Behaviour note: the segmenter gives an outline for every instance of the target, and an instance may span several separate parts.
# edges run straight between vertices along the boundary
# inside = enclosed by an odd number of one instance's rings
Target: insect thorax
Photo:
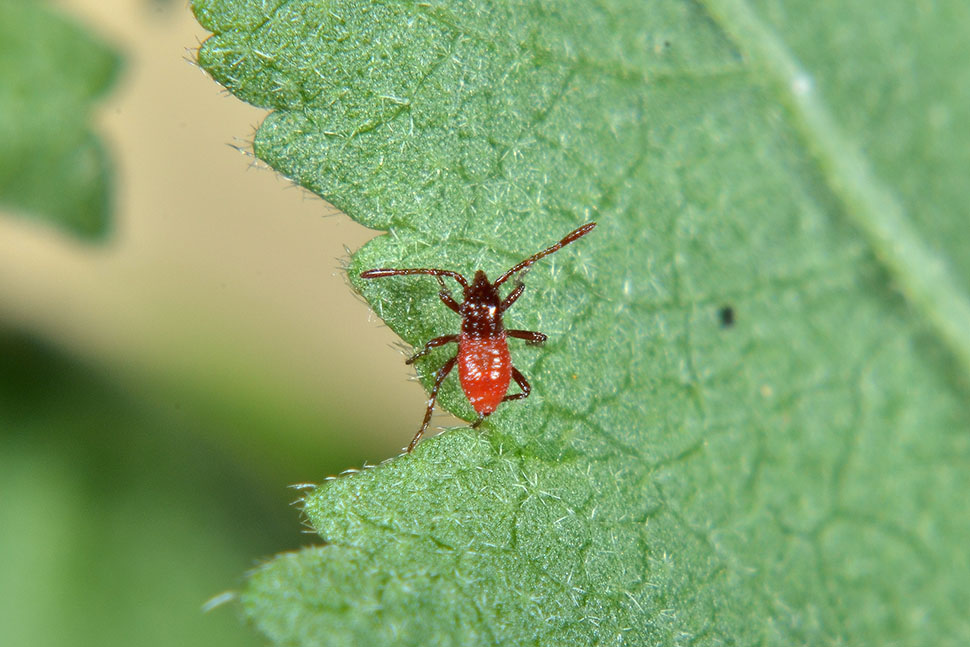
[[[472,284],[464,291],[464,300],[461,306],[462,326],[462,333],[475,337],[488,337],[500,335],[504,329],[502,321],[501,300],[497,289],[491,283],[483,271],[479,270],[475,274]]]

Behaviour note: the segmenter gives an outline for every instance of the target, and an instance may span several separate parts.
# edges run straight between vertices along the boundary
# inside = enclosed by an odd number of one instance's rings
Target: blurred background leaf
[[[111,173],[109,160],[102,143],[90,130],[91,104],[104,96],[117,76],[120,60],[115,52],[80,26],[40,2],[28,0],[3,0],[0,4],[0,174],[0,202],[28,216],[50,221],[73,233],[90,238],[104,237],[111,225]]]
[[[950,74],[923,74],[967,59],[966,10],[961,2],[930,5],[743,3],[436,3],[195,0],[198,19],[214,33],[199,52],[202,64],[239,98],[273,109],[255,137],[256,155],[366,224],[392,230],[356,254],[350,276],[367,267],[442,265],[465,272],[482,266],[492,275],[591,216],[601,223],[571,264],[561,257],[529,274],[530,294],[517,304],[513,325],[554,333],[547,348],[515,354],[536,388],[529,400],[497,411],[484,435],[464,431],[426,441],[414,455],[325,484],[307,499],[307,513],[327,545],[282,557],[258,571],[246,596],[247,610],[276,644],[951,644],[967,643],[970,429],[967,388],[970,353],[964,172],[968,129],[964,66]],[[455,329],[455,316],[436,303],[434,282],[397,279],[354,284],[412,346]],[[452,383],[441,401],[464,417],[471,413]]]
[[[259,644],[242,630],[234,614],[223,610],[204,615],[201,610],[204,601],[238,584],[241,572],[251,565],[254,555],[300,541],[294,534],[294,515],[266,492],[260,480],[232,460],[222,447],[205,441],[206,433],[192,418],[133,400],[124,390],[26,336],[6,330],[0,333],[0,430],[0,529],[0,553],[5,557],[0,573],[0,621],[6,645],[176,645]]]

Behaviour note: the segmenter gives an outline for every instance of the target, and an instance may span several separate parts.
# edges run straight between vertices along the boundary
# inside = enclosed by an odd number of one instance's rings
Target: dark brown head
[[[464,291],[464,300],[461,305],[462,327],[462,333],[478,337],[485,337],[500,334],[503,329],[501,310],[501,301],[498,290],[488,279],[483,270],[477,270],[471,284]]]

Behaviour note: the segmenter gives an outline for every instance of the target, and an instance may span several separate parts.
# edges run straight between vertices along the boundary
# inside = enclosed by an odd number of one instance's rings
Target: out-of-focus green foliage
[[[262,483],[243,470],[223,448],[212,444],[192,420],[165,409],[136,403],[119,388],[24,336],[0,330],[0,551],[0,621],[4,644],[38,647],[70,647],[259,645],[253,634],[242,627],[231,607],[203,613],[202,606],[211,597],[240,584],[240,573],[253,564],[253,556],[298,543],[294,515]]]
[[[117,54],[86,31],[47,6],[46,2],[31,0],[0,0],[0,203],[25,215],[53,222],[72,233],[92,238],[102,238],[110,228],[111,184],[109,160],[101,142],[90,130],[91,105],[104,94],[117,76],[120,60]]]

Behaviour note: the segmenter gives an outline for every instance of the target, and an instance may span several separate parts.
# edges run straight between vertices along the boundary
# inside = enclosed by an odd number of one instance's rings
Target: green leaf
[[[44,3],[27,0],[0,0],[0,204],[31,217],[52,222],[75,234],[88,237],[102,237],[110,226],[110,164],[102,143],[91,131],[89,124],[93,102],[101,97],[114,82],[120,62],[116,54],[80,27],[46,7]]]
[[[307,517],[326,544],[277,558],[254,573],[244,599],[247,614],[279,645],[394,645],[967,644],[970,639],[970,468],[970,305],[970,243],[965,222],[970,121],[966,5],[955,0],[933,4],[680,2],[408,2],[195,0],[196,15],[214,34],[199,51],[203,66],[238,97],[273,110],[255,136],[256,155],[369,226],[391,230],[355,254],[349,277],[379,313],[410,345],[457,330],[458,320],[435,299],[436,283],[425,276],[360,281],[363,268],[439,266],[467,273],[481,267],[492,277],[590,218],[601,224],[591,235],[534,267],[508,324],[550,334],[544,348],[514,347],[513,358],[535,389],[527,400],[503,405],[478,432],[462,428],[423,442],[412,455],[328,481],[306,497]],[[451,380],[440,401],[466,420],[473,412]],[[418,367],[425,384],[450,351],[438,350]],[[402,444],[420,417],[421,403],[402,413]]]
[[[4,555],[0,576],[0,623],[3,645],[94,647],[208,647],[222,644],[243,647],[264,644],[255,633],[244,629],[229,610],[199,611],[206,600],[223,590],[252,559],[252,553],[284,542],[299,546],[284,504],[276,508],[239,454],[204,438],[216,425],[137,401],[129,384],[121,386],[33,338],[0,325],[0,555]],[[261,518],[262,524],[240,524],[239,519]]]

